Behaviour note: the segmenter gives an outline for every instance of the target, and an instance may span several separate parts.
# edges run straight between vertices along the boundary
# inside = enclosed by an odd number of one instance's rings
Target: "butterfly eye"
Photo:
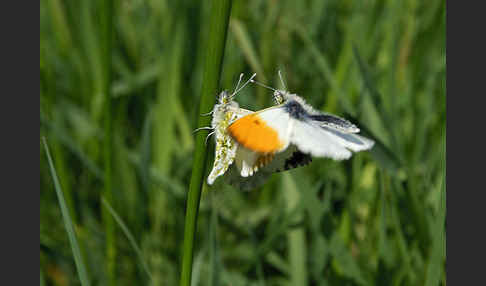
[[[284,101],[282,92],[278,90],[275,90],[274,93],[274,100],[276,103],[277,104],[282,104]]]

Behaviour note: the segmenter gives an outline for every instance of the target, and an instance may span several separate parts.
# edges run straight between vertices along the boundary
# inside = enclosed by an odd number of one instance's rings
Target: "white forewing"
[[[335,140],[340,144],[345,147],[355,152],[366,150],[370,149],[374,144],[374,141],[372,140],[356,134],[340,132],[339,130],[321,126],[321,128],[331,136]]]
[[[346,149],[344,145],[339,142],[332,134],[319,126],[310,122],[297,120],[292,118],[293,127],[290,138],[291,143],[295,144],[300,151],[311,154],[312,156],[321,157],[329,157],[338,160],[348,159],[353,154],[348,150]]]
[[[278,133],[279,139],[284,145],[282,150],[288,147],[290,137],[291,129],[291,119],[289,114],[285,111],[284,107],[280,106],[276,106],[262,110],[262,111],[258,112],[258,116],[263,119],[268,126],[272,128]]]

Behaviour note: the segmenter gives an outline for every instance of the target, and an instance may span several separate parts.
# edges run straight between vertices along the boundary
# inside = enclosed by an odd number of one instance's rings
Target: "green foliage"
[[[344,162],[315,158],[310,165],[284,173],[274,174],[265,186],[250,192],[241,192],[223,184],[202,190],[193,247],[192,285],[445,285],[445,203],[446,199],[445,132],[446,114],[445,101],[445,1],[360,1],[356,0],[262,1],[233,1],[221,72],[216,64],[208,64],[208,44],[217,40],[221,33],[209,33],[213,10],[209,1],[115,1],[111,16],[113,37],[110,44],[101,35],[108,16],[98,1],[41,0],[40,5],[40,91],[41,135],[48,138],[52,161],[41,151],[40,249],[41,285],[79,285],[80,281],[96,284],[107,284],[110,279],[106,241],[110,229],[115,231],[116,258],[113,269],[117,285],[177,285],[181,276],[185,217],[189,185],[199,192],[213,154],[214,143],[204,146],[205,131],[193,136],[191,131],[211,120],[199,115],[210,111],[220,90],[232,89],[240,73],[257,73],[257,80],[275,86],[280,85],[276,70],[281,69],[290,91],[298,93],[316,108],[349,118],[378,143],[370,152],[361,152]],[[242,107],[257,110],[271,105],[271,93],[261,87],[249,86],[236,97]],[[107,75],[109,67],[111,80],[110,131],[105,128]],[[101,200],[107,178],[111,178],[112,199]],[[106,174],[106,153],[111,155],[111,174]],[[207,77],[205,65],[213,66],[212,77]],[[110,53],[101,48],[111,44]]]

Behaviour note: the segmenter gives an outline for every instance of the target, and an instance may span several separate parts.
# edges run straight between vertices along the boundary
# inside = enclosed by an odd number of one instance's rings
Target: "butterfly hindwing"
[[[242,177],[238,168],[237,159],[235,162],[230,168],[225,179],[231,185],[241,190],[250,190],[261,186],[268,180],[273,173],[285,171],[309,164],[312,160],[310,155],[300,152],[295,145],[291,145],[284,152],[274,155],[276,156],[260,154],[260,157],[255,159],[255,162],[267,158],[265,159],[270,161],[262,167],[250,177]]]

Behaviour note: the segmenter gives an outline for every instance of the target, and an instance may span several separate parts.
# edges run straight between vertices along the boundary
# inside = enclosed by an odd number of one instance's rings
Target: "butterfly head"
[[[279,69],[278,74],[280,79],[283,87],[283,89],[276,89],[272,87],[266,85],[260,82],[250,79],[251,82],[261,86],[268,89],[273,90],[273,98],[274,102],[278,105],[282,104],[288,100],[289,98],[290,93],[287,89],[280,71]]]
[[[279,105],[283,103],[287,100],[289,92],[284,90],[275,90],[273,94],[273,98],[276,104]]]
[[[221,92],[218,97],[218,103],[222,105],[226,105],[230,103],[232,100],[232,96],[225,90]]]

